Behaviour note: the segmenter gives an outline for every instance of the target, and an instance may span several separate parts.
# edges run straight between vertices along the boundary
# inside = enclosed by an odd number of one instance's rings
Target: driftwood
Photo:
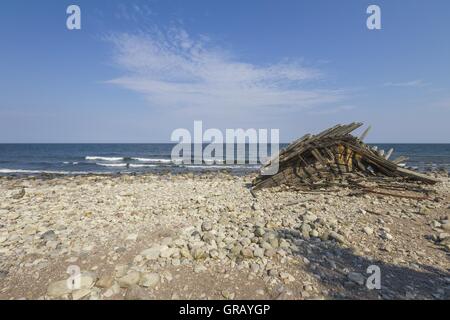
[[[401,157],[390,162],[389,158],[393,152],[392,148],[386,153],[382,150],[364,144],[362,140],[367,136],[370,126],[358,139],[350,133],[362,126],[362,123],[352,123],[347,125],[337,125],[316,135],[308,134],[295,141],[270,159],[261,169],[261,174],[252,182],[254,190],[284,185],[291,186],[303,191],[325,187],[336,186],[357,186],[357,181],[373,181],[377,186],[379,182],[386,186],[391,184],[397,188],[402,188],[402,182],[406,190],[412,187],[407,182],[433,184],[440,181],[430,176],[399,166],[407,158]],[[278,173],[271,175],[263,175],[272,166],[278,166]],[[391,192],[387,191],[382,194],[397,196]],[[367,192],[374,188],[361,188]],[[421,196],[416,198],[426,198]]]

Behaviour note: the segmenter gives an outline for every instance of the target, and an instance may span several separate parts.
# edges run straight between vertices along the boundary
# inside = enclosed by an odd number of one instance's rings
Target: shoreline
[[[297,299],[448,299],[450,295],[450,240],[449,231],[450,179],[441,175],[442,183],[429,188],[434,191],[432,199],[423,201],[368,194],[361,196],[351,195],[351,189],[323,190],[309,194],[283,188],[257,191],[255,199],[247,188],[254,175],[237,175],[217,171],[205,173],[158,173],[76,176],[0,178],[0,299]],[[68,291],[65,284],[67,268],[72,265],[79,266],[82,273],[82,288]],[[368,277],[366,270],[372,264],[381,268],[382,290],[368,290],[364,284]]]

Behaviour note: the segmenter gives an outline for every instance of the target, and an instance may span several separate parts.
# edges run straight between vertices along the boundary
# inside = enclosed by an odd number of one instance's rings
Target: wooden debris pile
[[[385,188],[378,193],[383,194],[384,190],[418,190],[417,182],[421,184],[433,184],[438,182],[439,180],[418,172],[404,168],[398,165],[407,160],[404,156],[391,161],[389,159],[392,154],[392,149],[386,153],[382,150],[367,145],[362,142],[369,132],[370,126],[359,138],[350,134],[355,130],[361,127],[363,123],[352,123],[347,125],[337,125],[316,135],[308,134],[297,140],[281,151],[261,168],[261,173],[253,182],[253,190],[284,185],[295,187],[300,190],[320,188],[339,185],[355,186],[366,191],[376,192],[381,184]],[[272,175],[264,175],[270,166],[278,166],[278,172]],[[392,191],[388,191],[390,196]]]

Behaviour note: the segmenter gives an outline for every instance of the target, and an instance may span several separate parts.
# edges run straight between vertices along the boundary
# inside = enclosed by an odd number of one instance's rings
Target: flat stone
[[[159,258],[161,251],[161,247],[159,246],[155,246],[141,252],[140,255],[144,256],[147,260],[156,260]]]
[[[340,235],[337,233],[333,231],[329,233],[329,238],[336,241],[340,243],[345,243],[345,238],[341,235]]]
[[[264,256],[264,249],[260,248],[256,248],[253,252],[253,254],[256,258],[257,257],[263,258]]]
[[[140,277],[139,284],[140,286],[153,288],[154,287],[160,282],[160,275],[157,273],[142,273]]]
[[[208,269],[205,266],[201,265],[196,265],[194,268],[194,272],[196,273],[200,273],[205,271]]]
[[[276,252],[274,249],[266,249],[264,254],[265,256],[270,258],[271,257],[275,256]]]
[[[110,275],[104,275],[100,277],[96,284],[97,287],[102,288],[108,288],[112,286],[114,281],[114,278]]]
[[[48,297],[58,298],[68,294],[71,293],[71,290],[67,284],[67,280],[60,280],[62,281],[57,281],[52,283],[48,286],[47,293]]]
[[[138,283],[140,279],[140,273],[136,271],[131,271],[126,275],[116,280],[121,288],[128,288]]]
[[[212,224],[209,222],[203,222],[201,226],[202,231],[211,231],[213,228]]]
[[[253,253],[251,249],[247,248],[245,248],[241,250],[241,255],[246,258],[251,258],[253,257]]]
[[[89,289],[80,289],[72,292],[72,299],[75,300],[80,300],[87,296],[91,293],[91,290]]]
[[[261,227],[257,227],[255,230],[254,234],[256,235],[254,236],[260,237],[264,236],[265,232],[265,230]]]
[[[56,239],[56,233],[52,230],[48,230],[50,231],[46,231],[45,233],[41,235],[41,239],[45,240],[46,241],[52,241]]]
[[[360,273],[352,272],[350,272],[347,276],[349,280],[361,286],[363,286],[365,284],[365,280],[366,280],[364,276]]]
[[[206,253],[204,249],[200,248],[194,248],[191,252],[192,257],[196,260],[198,260],[206,258]]]
[[[126,293],[125,298],[127,300],[147,300],[150,298],[147,292],[142,288],[137,285],[133,285],[129,287]]]

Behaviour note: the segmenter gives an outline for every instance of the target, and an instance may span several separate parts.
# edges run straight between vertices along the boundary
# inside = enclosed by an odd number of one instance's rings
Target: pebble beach
[[[69,299],[73,300],[197,299],[450,299],[450,180],[446,174],[439,174],[440,183],[432,186],[433,194],[428,200],[405,199],[373,194],[354,195],[349,188],[301,192],[281,187],[250,193],[249,186],[255,174],[237,176],[224,172],[169,174],[0,177],[0,299]],[[381,289],[367,288],[368,267],[376,265],[381,270]],[[75,290],[67,285],[68,270],[74,266],[80,270],[80,284]]]

